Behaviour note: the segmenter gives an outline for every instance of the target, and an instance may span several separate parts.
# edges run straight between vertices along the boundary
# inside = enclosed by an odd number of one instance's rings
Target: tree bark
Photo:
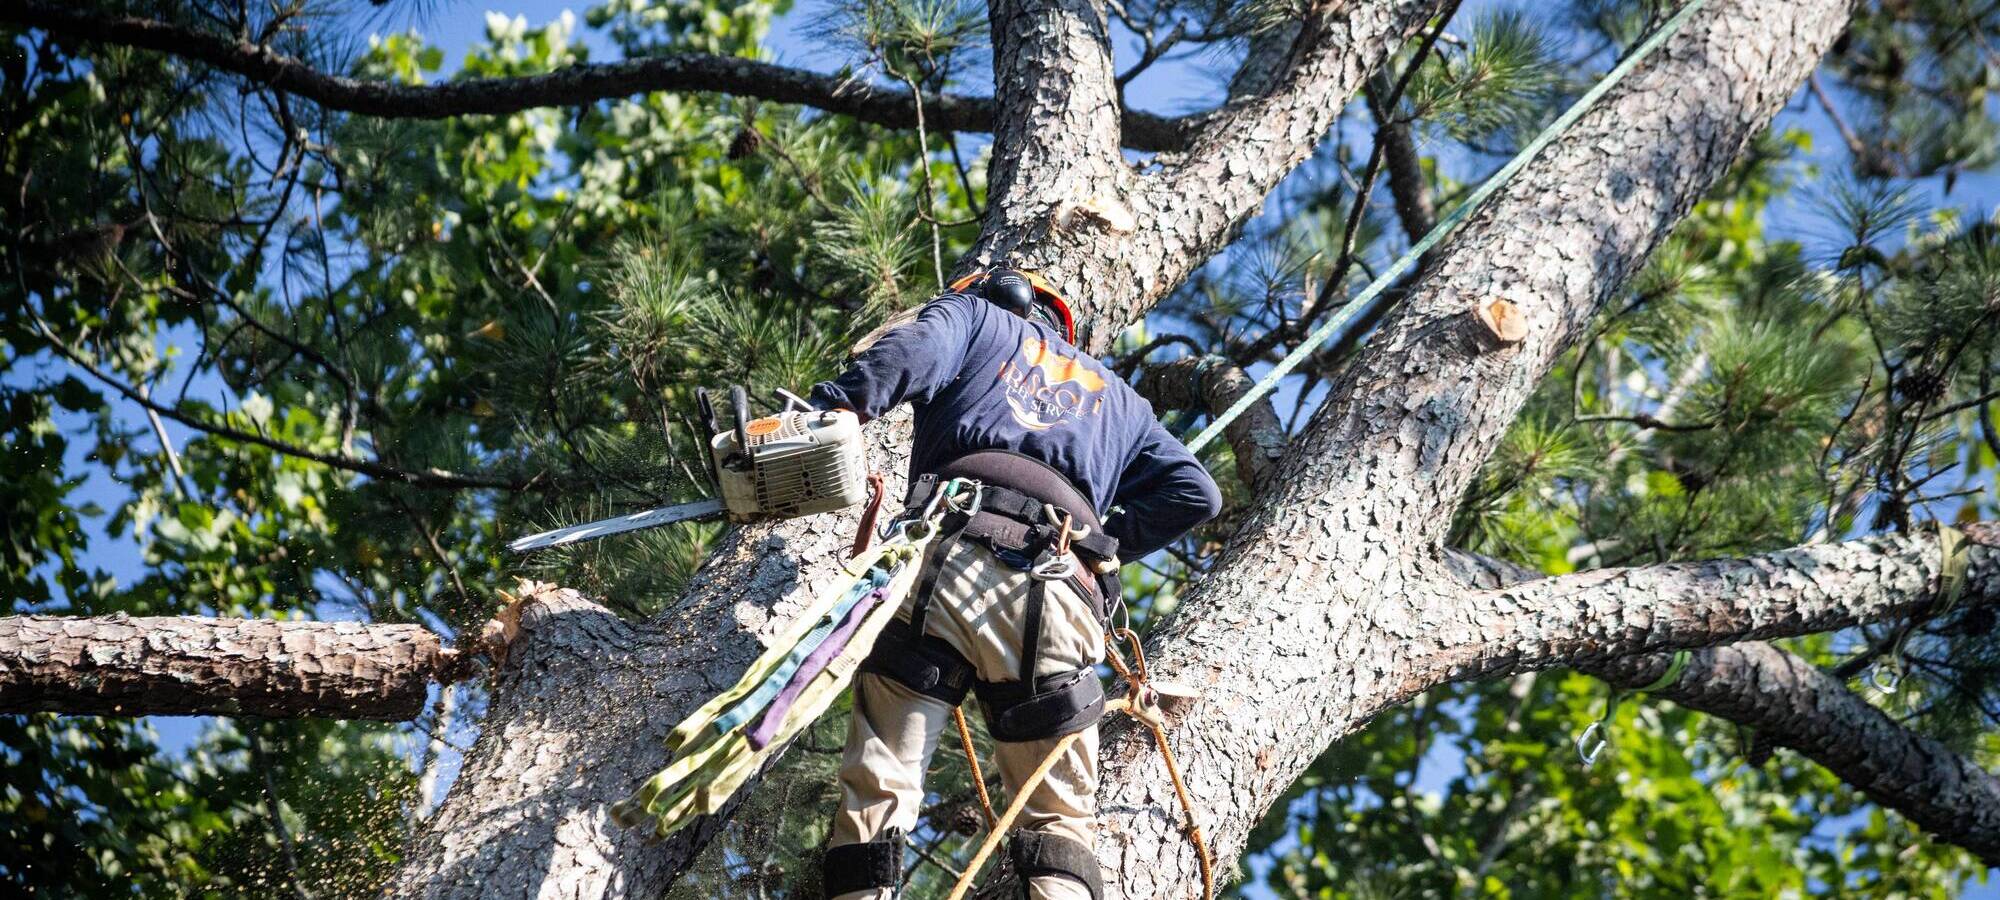
[[[100,715],[251,715],[277,717],[319,716],[342,719],[409,720],[422,711],[431,679],[451,656],[435,634],[417,625],[183,617],[95,617],[16,616],[0,618],[0,713],[51,712]]]
[[[1379,72],[1371,79],[1366,95],[1371,114],[1377,126],[1375,139],[1384,143],[1384,163],[1388,176],[1388,183],[1399,221],[1410,243],[1418,242],[1435,225],[1436,215],[1433,199],[1424,175],[1411,123],[1399,118],[1399,111],[1382,106],[1394,86]]]
[[[1010,131],[1004,113],[996,121],[995,173],[985,230],[964,265],[989,265],[1001,259],[1044,272],[1078,304],[1079,343],[1090,352],[1104,353],[1118,332],[1141,317],[1232,238],[1282,178],[1307,159],[1373,68],[1435,11],[1443,0],[1385,0],[1379,3],[1327,3],[1312,12],[1271,88],[1208,113],[1185,153],[1161,159],[1159,169],[1141,175],[1106,150],[1106,126],[1116,116],[1115,83],[1093,80],[1110,71],[1108,51],[1102,64],[1078,51],[1036,44],[1022,58],[1038,66],[1009,66],[1009,38],[1057,37],[1035,28],[1011,36],[1000,31],[1004,22],[1015,21],[1007,3],[994,5],[996,81],[1001,97],[1024,97],[1026,130]],[[1012,140],[1048,145],[1022,152],[1047,164],[1027,163],[1002,184]],[[1089,26],[1082,11],[1063,15],[1071,25],[1065,37],[1075,43],[1102,23],[1101,3],[1094,5],[1097,26]]]
[[[1988,866],[2000,866],[2000,780],[1963,754],[1908,729],[1846,687],[1841,680],[1790,653],[1767,644],[1753,642],[1695,651],[1674,683],[1654,689],[1650,694],[1754,728],[1758,737],[1795,750],[1822,765],[1884,807],[1895,810],[1939,839],[1968,849]],[[1585,670],[1619,687],[1634,688],[1654,683],[1665,675],[1673,657],[1667,653],[1582,666]]]
[[[1792,749],[1817,762],[1885,808],[1895,810],[1937,838],[1965,848],[1991,866],[2000,866],[2000,780],[1963,754],[1908,729],[1846,687],[1843,679],[1771,644],[1752,641],[1692,651],[1678,678],[1648,693],[1753,729],[1760,739]],[[1673,652],[1584,661],[1575,667],[1620,688],[1633,689],[1656,684],[1673,666]],[[1460,551],[1448,552],[1446,563],[1464,583],[1483,590],[1542,580],[1542,573],[1507,562]],[[1980,582],[1967,581],[1972,602],[1990,602],[1998,585],[1989,569]],[[1991,547],[1996,537],[1989,524],[1966,529],[1974,541]]]
[[[1801,81],[1845,21],[1849,5],[1837,0],[1737,1],[1713,5],[1494,200],[1439,257],[1383,332],[1336,384],[1228,552],[1155,639],[1149,655],[1157,675],[1207,690],[1170,729],[1219,859],[1233,858],[1252,825],[1313,757],[1383,708],[1447,679],[1549,664],[1537,649],[1617,640],[1628,649],[1685,646],[1833,624],[1907,608],[1923,566],[1921,541],[1844,548],[1877,559],[1887,575],[1841,579],[1857,596],[1817,595],[1779,571],[1765,582],[1793,586],[1786,617],[1729,614],[1702,628],[1714,605],[1686,596],[1657,634],[1644,616],[1621,615],[1609,631],[1577,613],[1529,607],[1568,595],[1465,591],[1439,566],[1437,546],[1459,496],[1555,358]],[[678,604],[651,623],[626,623],[570,591],[548,590],[531,597],[476,748],[442,808],[411,850],[395,891],[436,897],[658,895],[720,824],[709,821],[657,846],[611,825],[604,809],[666,761],[660,738],[682,714],[729,682],[834,567],[854,518],[843,514],[732,531]],[[970,265],[1004,258],[1046,271],[1080,301],[1086,346],[1097,351],[1225,243],[1280,179],[1308,155],[1371,68],[1438,6],[1433,2],[1332,3],[1311,14],[1275,83],[1210,115],[1187,151],[1143,175],[1124,164],[1102,7],[1088,0],[1002,0],[991,5],[998,93],[993,201]],[[1113,896],[1190,896],[1196,871],[1151,747],[1126,733],[1107,740],[1102,808]],[[1527,339],[1498,351],[1468,331],[1469,311],[1498,294],[1525,312]],[[907,417],[870,431],[877,465],[899,476],[907,459]],[[1479,629],[1481,609],[1500,609],[1533,635]],[[1691,577],[1680,569],[1633,578]]]
[[[537,895],[589,897],[659,895],[718,831],[720,822],[698,824],[657,845],[612,824],[605,810],[668,760],[661,740],[676,720],[728,685],[839,564],[856,519],[850,513],[747,527],[730,532],[680,600],[650,623],[628,624],[570,591],[532,596],[479,737],[456,784],[406,856],[394,893],[437,898]],[[1197,217],[1183,209],[1209,200],[1163,195],[1124,229],[1113,219],[1134,192],[1166,175],[1133,173],[1117,152],[1118,115],[1102,6],[1082,0],[1011,0],[993,4],[995,80],[1003,104],[995,119],[995,167],[983,237],[966,266],[1004,257],[1048,271],[1076,302],[1089,347],[1102,352],[1117,330],[1138,317],[1201,262],[1179,254],[1221,246],[1262,194],[1307,155],[1340,108],[1359,87],[1366,68],[1327,62],[1349,52],[1377,60],[1436,3],[1396,0],[1388,17],[1372,13],[1317,33],[1326,41],[1311,78],[1292,78],[1284,109],[1303,124],[1255,136],[1256,153],[1225,157],[1233,218],[1213,206]],[[899,413],[869,427],[872,466],[890,477],[890,496],[899,496],[908,457],[908,415]]]
[[[1158,676],[1204,691],[1170,731],[1218,859],[1232,859],[1267,808],[1330,742],[1353,732],[1377,712],[1462,671],[1506,668],[1480,655],[1479,643],[1508,637],[1468,628],[1471,596],[1436,571],[1437,548],[1463,491],[1557,356],[1804,79],[1849,15],[1844,0],[1712,3],[1469,222],[1372,342],[1334,385],[1229,551],[1160,628],[1148,653]],[[1124,897],[1188,896],[1199,868],[1173,814],[1167,778],[1151,748],[1128,732],[1106,740],[1100,848]],[[1496,350],[1467,330],[1472,308],[1498,294],[1522,308],[1530,328],[1525,341]],[[1703,635],[1703,643],[1737,638],[1730,632]]]
[[[1221,414],[1254,387],[1254,381],[1244,371],[1223,357],[1211,355],[1178,359],[1164,364],[1145,366],[1135,390],[1158,409],[1199,410],[1213,416]],[[1265,489],[1286,451],[1289,436],[1267,397],[1255,402],[1223,430],[1234,457],[1238,480],[1254,495]]]

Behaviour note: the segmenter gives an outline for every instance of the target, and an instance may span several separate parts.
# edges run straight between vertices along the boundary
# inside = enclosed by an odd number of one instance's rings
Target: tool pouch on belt
[[[1005,742],[1024,742],[1058,737],[1083,730],[1095,724],[1102,718],[1105,700],[1102,687],[1093,669],[1085,668],[1038,678],[1031,682],[975,682],[974,690],[980,702],[988,730],[995,740]]]

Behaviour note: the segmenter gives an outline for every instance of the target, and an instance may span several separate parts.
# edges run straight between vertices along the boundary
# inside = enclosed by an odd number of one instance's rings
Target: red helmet
[[[993,270],[979,270],[955,280],[948,288],[953,291],[964,291],[983,286],[991,276],[1005,277],[1011,273],[1023,277],[1032,288],[1033,299],[1039,302],[1052,312],[1066,342],[1075,343],[1074,317],[1067,303],[1045,278],[1033,271],[997,267]],[[1029,316],[1029,310],[1016,308],[989,295],[988,300],[993,300],[1025,318]]]

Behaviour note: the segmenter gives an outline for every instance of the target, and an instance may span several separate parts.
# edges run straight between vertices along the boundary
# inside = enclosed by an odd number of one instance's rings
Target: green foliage
[[[1549,104],[1557,84],[1558,68],[1548,32],[1520,10],[1506,9],[1483,13],[1474,23],[1463,50],[1443,52],[1427,58],[1405,93],[1414,117],[1458,140],[1479,141],[1503,131],[1530,126]]]
[[[965,221],[983,176],[919,154],[917,139],[787,107],[704,96],[646,95],[570,109],[416,122],[327,114],[161,56],[9,33],[0,67],[0,221],[11,237],[0,245],[0,445],[11,474],[0,489],[7,552],[0,573],[19,611],[322,617],[422,623],[451,636],[491,617],[517,573],[586,589],[630,616],[657,612],[702,559],[720,528],[691,525],[521,562],[503,557],[504,539],[552,525],[696,497],[707,490],[692,391],[744,381],[759,395],[828,378],[858,334],[928,295],[935,284],[915,167],[930,164],[938,220]],[[293,885],[355,897],[378,892],[426,805],[421,778],[452,763],[416,748],[465,732],[437,710],[415,725],[218,721],[175,752],[161,752],[145,722],[0,718],[0,763],[9,766],[0,883],[60,895],[293,896]],[[373,39],[351,64],[357,76],[413,81],[536,74],[587,59],[571,18],[541,26],[489,14],[486,39],[443,77],[444,54],[412,32]],[[630,55],[691,51],[754,55],[780,2],[607,3],[584,16]],[[138,406],[58,353],[67,351],[175,411],[278,442],[283,450],[169,422],[170,459]],[[139,547],[136,576],[112,577],[92,555],[107,541]],[[305,459],[303,453],[375,463],[413,476],[399,481]],[[467,491],[425,481],[439,469],[505,486]],[[322,59],[330,40],[301,38],[295,51]],[[954,225],[940,239],[955,254],[973,233]],[[822,793],[829,782],[805,767],[796,783]],[[476,716],[484,689],[471,686],[459,709]],[[749,846],[726,837],[720,855]]]

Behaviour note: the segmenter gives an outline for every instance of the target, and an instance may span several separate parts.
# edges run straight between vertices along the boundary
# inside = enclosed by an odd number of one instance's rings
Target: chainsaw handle
[[[722,488],[719,464],[714,455],[714,440],[719,430],[713,396],[706,387],[697,387],[695,391],[701,436],[700,451],[704,472],[710,479],[713,492],[719,497]]]
[[[742,384],[731,385],[731,403],[734,429],[738,450],[743,456],[746,462],[750,459],[748,424],[750,420],[750,408],[747,390]]]
[[[707,436],[712,438],[719,430],[719,426],[712,394],[706,387],[696,387],[695,392],[698,413],[701,418],[701,424],[707,432]]]

